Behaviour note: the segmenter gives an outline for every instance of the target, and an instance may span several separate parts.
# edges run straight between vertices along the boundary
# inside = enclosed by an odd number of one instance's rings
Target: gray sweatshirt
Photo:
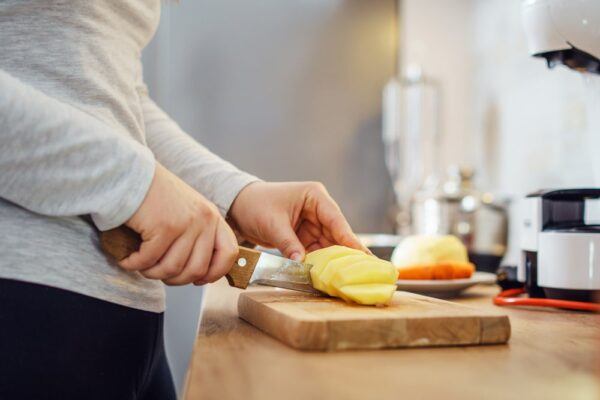
[[[0,0],[0,278],[13,279],[61,288],[130,307],[155,312],[164,311],[164,288],[162,282],[144,278],[138,273],[126,272],[104,256],[99,247],[97,230],[105,230],[124,224],[139,207],[150,185],[157,160],[214,203],[224,215],[241,189],[257,178],[240,171],[207,150],[185,133],[150,99],[142,78],[141,51],[151,38],[159,21],[160,0]]]

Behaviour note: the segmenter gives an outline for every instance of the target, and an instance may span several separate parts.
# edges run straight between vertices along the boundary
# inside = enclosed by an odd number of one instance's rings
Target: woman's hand
[[[230,210],[229,215],[232,225],[248,240],[262,246],[278,248],[286,257],[302,261],[306,252],[333,245],[338,244],[362,250],[368,252],[351,230],[339,207],[327,192],[323,184],[311,182],[300,182],[278,183],[256,182],[247,186],[239,193]]]
[[[213,204],[157,162],[155,174],[150,188],[142,204],[126,224],[141,235],[143,241],[139,250],[120,262],[120,266],[127,270],[138,271],[147,278],[159,279],[170,285],[181,285],[193,282],[201,284],[215,281],[227,273],[233,264],[238,253],[237,241],[233,232],[221,216]]]

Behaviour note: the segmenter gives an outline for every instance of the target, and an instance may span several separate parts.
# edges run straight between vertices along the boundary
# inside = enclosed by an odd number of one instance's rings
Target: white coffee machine
[[[563,65],[581,72],[600,74],[600,0],[523,0],[522,11],[523,23],[530,55],[545,58],[549,67]]]
[[[597,300],[596,296],[600,291],[600,226],[591,221],[586,221],[586,207],[590,202],[600,198],[600,188],[591,189],[572,189],[539,191],[528,195],[524,202],[526,211],[521,232],[522,261],[518,270],[519,281],[524,282],[531,298],[547,298],[588,302]]]

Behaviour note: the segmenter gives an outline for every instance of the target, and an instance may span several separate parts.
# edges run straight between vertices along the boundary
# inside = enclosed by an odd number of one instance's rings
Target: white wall
[[[404,28],[402,32],[403,63],[416,61],[422,64],[425,70],[441,78],[446,95],[444,160],[471,163],[478,168],[478,182],[481,187],[512,198],[511,217],[510,254],[506,261],[515,263],[518,255],[519,200],[529,192],[542,188],[589,186],[600,182],[594,180],[593,162],[600,147],[600,101],[600,84],[597,77],[591,85],[586,86],[581,75],[563,67],[548,71],[543,60],[528,56],[524,34],[521,23],[520,0],[405,0],[403,8]],[[589,102],[589,97],[595,97],[596,103]]]
[[[470,143],[470,124],[471,110],[469,105],[472,100],[474,62],[472,39],[469,27],[473,17],[473,6],[477,0],[453,0],[449,1],[431,0],[402,0],[400,11],[400,50],[399,55],[400,69],[404,71],[408,65],[415,64],[421,66],[424,74],[441,81],[441,124],[442,144],[441,165],[447,165],[451,163],[471,163],[473,151]]]
[[[531,190],[532,185],[548,187],[557,186],[579,186],[593,183],[593,174],[587,136],[589,131],[588,112],[586,108],[586,92],[582,75],[564,67],[548,70],[543,59],[528,57],[520,15],[520,2],[516,0],[478,1],[474,17],[474,32],[475,58],[477,62],[475,105],[475,135],[490,145],[487,149],[493,163],[483,157],[481,164],[489,166],[489,182],[501,191],[516,192]]]

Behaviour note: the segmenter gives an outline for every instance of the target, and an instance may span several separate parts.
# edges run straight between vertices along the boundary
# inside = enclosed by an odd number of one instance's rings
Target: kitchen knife
[[[226,277],[230,285],[237,288],[246,289],[248,285],[254,283],[322,295],[323,293],[313,288],[310,275],[311,265],[291,260],[286,258],[240,246],[238,257]],[[111,230],[100,232],[100,241],[103,251],[116,260],[120,261],[139,249],[142,241],[138,233],[125,226],[122,226]]]

